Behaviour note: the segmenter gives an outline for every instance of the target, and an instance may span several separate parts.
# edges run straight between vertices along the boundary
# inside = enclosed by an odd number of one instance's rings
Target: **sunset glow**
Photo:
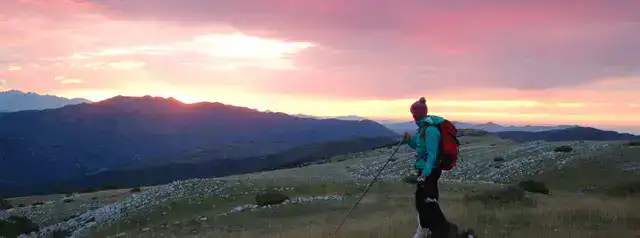
[[[377,119],[410,120],[407,107],[420,96],[426,96],[431,112],[456,120],[513,124],[575,124],[613,128],[640,133],[640,34],[640,15],[634,9],[640,9],[640,1],[585,1],[579,6],[559,1],[537,1],[493,2],[480,5],[472,1],[445,3],[438,1],[381,2],[324,0],[293,1],[275,0],[259,4],[254,1],[185,0],[178,4],[172,0],[46,0],[0,0],[0,12],[4,17],[0,22],[0,91],[11,89],[98,101],[118,95],[174,97],[184,102],[215,101],[264,110],[327,116],[355,115]]]

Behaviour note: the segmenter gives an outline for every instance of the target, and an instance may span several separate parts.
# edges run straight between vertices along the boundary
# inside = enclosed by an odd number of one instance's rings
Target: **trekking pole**
[[[360,196],[359,198],[339,224],[332,233],[331,237],[334,237],[337,232],[341,227],[348,217],[353,211],[367,192],[384,169],[391,160],[400,147],[403,143],[404,139],[403,140],[399,142],[396,146],[395,150],[393,152],[382,167],[379,170],[372,180]]]

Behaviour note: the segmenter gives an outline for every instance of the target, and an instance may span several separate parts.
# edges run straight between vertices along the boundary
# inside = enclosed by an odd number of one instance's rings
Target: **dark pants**
[[[446,238],[449,234],[449,224],[438,204],[439,195],[438,186],[438,181],[442,172],[440,169],[434,169],[430,175],[426,179],[423,183],[418,183],[415,195],[415,202],[416,208],[419,214],[419,220],[421,228],[428,228],[431,232],[433,238]]]

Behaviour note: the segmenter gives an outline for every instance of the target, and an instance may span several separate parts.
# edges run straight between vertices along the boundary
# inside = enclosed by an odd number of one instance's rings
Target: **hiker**
[[[438,164],[439,160],[441,132],[437,126],[445,122],[444,118],[432,115],[428,115],[428,109],[425,98],[423,97],[411,105],[410,111],[418,128],[415,137],[410,137],[406,131],[404,134],[404,143],[416,150],[416,159],[414,163],[414,167],[417,171],[418,175],[415,196],[415,205],[418,212],[418,218],[419,224],[416,232],[413,238],[423,237],[427,234],[425,228],[430,230],[433,238],[445,238],[449,237],[450,225],[438,204],[439,195],[438,186],[438,181],[443,171]]]

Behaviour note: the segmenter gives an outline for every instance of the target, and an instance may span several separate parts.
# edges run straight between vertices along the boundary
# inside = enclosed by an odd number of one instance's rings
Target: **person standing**
[[[416,151],[414,167],[418,174],[415,195],[415,206],[418,213],[418,217],[419,225],[413,238],[425,237],[426,233],[426,228],[430,230],[433,238],[449,238],[450,226],[438,203],[439,196],[438,185],[438,181],[442,173],[439,163],[441,132],[438,126],[445,122],[444,118],[428,114],[428,108],[426,103],[426,99],[423,97],[411,105],[410,111],[416,124],[419,128],[413,138],[406,131],[404,134],[404,143],[407,144]]]

